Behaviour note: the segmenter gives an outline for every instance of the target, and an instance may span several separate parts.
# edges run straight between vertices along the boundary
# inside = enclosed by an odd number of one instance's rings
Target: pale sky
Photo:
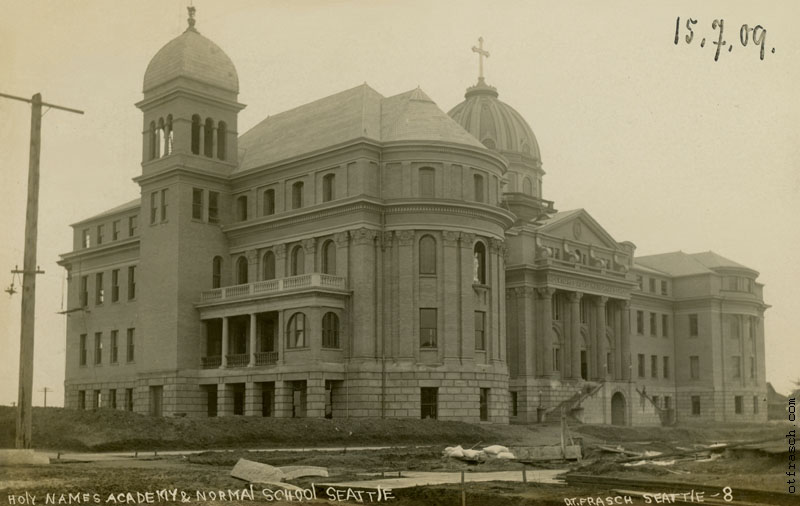
[[[789,0],[758,4],[754,2],[605,2],[361,0],[319,1],[195,1],[198,30],[218,44],[238,67],[241,102],[247,105],[238,118],[242,133],[265,117],[366,82],[386,97],[420,86],[445,112],[462,100],[465,89],[477,81],[477,57],[470,49],[482,35],[490,55],[485,68],[487,82],[527,119],[539,140],[545,171],[544,194],[560,211],[583,207],[618,241],[634,241],[639,255],[681,250],[691,253],[710,250],[758,270],[766,299],[767,380],[785,393],[800,376],[800,354],[791,315],[800,315],[798,251],[800,247],[800,140],[798,135],[800,66],[799,4]],[[52,109],[43,117],[38,262],[46,272],[37,281],[34,405],[42,405],[42,388],[49,387],[48,405],[63,404],[65,317],[55,314],[67,305],[63,298],[64,271],[56,265],[58,255],[72,249],[70,224],[137,197],[139,187],[130,180],[140,173],[141,115],[133,104],[140,100],[145,67],[157,50],[185,29],[187,1],[0,0],[0,92],[28,97],[39,91],[46,101],[87,111],[84,117]],[[15,263],[22,267],[30,114],[27,104],[0,99],[0,213],[0,286],[7,288]],[[20,295],[0,294],[0,405],[17,401]],[[764,60],[750,38],[743,48],[739,28],[744,24],[766,28]],[[697,19],[693,43],[674,45],[676,17]],[[724,19],[724,50],[714,62],[716,31],[711,24],[717,18]]]

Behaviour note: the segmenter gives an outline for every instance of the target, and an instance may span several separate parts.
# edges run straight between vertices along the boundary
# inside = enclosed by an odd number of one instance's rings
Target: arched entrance
[[[620,392],[613,393],[611,400],[611,421],[612,425],[618,425],[622,426],[626,425],[626,403],[624,395]]]

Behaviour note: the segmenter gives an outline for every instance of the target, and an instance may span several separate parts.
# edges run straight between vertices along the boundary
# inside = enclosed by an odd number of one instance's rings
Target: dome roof
[[[533,158],[541,162],[541,157],[538,143],[531,128],[522,116],[510,106],[499,100],[496,88],[487,85],[481,77],[477,84],[467,89],[464,101],[454,107],[448,114],[466,130],[490,149],[502,152],[510,152]]]
[[[146,70],[144,78],[143,91],[147,92],[176,78],[183,77],[219,88],[237,93],[239,88],[238,77],[235,67],[229,57],[213,42],[199,33],[196,29],[190,26],[187,30],[161,48],[151,60]]]

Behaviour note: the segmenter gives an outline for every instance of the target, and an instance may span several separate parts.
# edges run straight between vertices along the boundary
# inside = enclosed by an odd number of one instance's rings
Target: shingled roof
[[[634,258],[636,264],[663,272],[672,276],[686,276],[712,273],[717,268],[731,268],[744,269],[758,274],[752,269],[721,256],[711,251],[692,254],[688,254],[681,251],[667,253]]]
[[[366,84],[326,97],[265,119],[239,137],[240,163],[236,173],[293,158],[361,138],[381,142],[404,141],[442,141],[462,144],[481,149],[487,149],[446,114],[420,88],[386,98]]]

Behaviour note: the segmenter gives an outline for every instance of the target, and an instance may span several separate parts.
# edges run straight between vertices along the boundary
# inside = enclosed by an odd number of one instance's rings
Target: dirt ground
[[[132,504],[148,502],[119,494],[176,489],[187,493],[191,504],[233,505],[250,503],[295,504],[299,502],[268,501],[257,486],[253,497],[230,498],[230,491],[244,491],[248,484],[230,477],[230,470],[240,457],[277,466],[306,465],[327,467],[331,476],[325,482],[364,480],[364,473],[392,473],[407,471],[521,471],[524,464],[512,461],[492,460],[477,465],[442,457],[442,448],[459,444],[466,448],[500,444],[513,447],[555,444],[561,439],[559,425],[510,426],[415,420],[283,420],[237,417],[196,420],[180,418],[157,419],[112,411],[80,412],[51,408],[34,410],[34,444],[39,448],[62,451],[139,450],[139,457],[89,462],[52,461],[50,466],[0,468],[0,504],[33,504],[28,498],[35,495],[39,504],[74,504]],[[570,438],[583,446],[584,460],[579,463],[552,462],[534,466],[601,476],[719,487],[746,488],[785,492],[786,454],[720,451],[721,458],[703,462],[709,451],[705,446],[717,442],[761,441],[768,437],[782,440],[786,426],[767,424],[715,428],[711,425],[645,428],[575,425],[570,428]],[[503,482],[467,483],[464,491],[468,505],[566,505],[565,498],[607,497],[616,494],[611,486],[574,486]],[[394,490],[391,503],[397,506],[461,505],[460,485],[440,485]],[[631,467],[623,465],[630,455],[606,451],[600,446],[620,447],[629,452],[659,451],[665,454],[689,447],[698,454],[664,458],[676,461],[670,466],[644,465]],[[0,407],[0,447],[9,447],[13,437],[13,409]],[[183,455],[153,456],[153,450],[213,448],[217,450]],[[325,500],[325,489],[317,487],[318,499],[300,504],[359,504],[355,501],[332,502]],[[246,450],[269,447],[295,448],[291,451],[270,452]],[[293,483],[308,489],[314,480],[303,478]],[[355,446],[391,446],[374,450],[353,450]],[[152,504],[182,503],[165,496]],[[333,451],[301,450],[336,446],[345,448]],[[226,493],[224,500],[210,494]]]

